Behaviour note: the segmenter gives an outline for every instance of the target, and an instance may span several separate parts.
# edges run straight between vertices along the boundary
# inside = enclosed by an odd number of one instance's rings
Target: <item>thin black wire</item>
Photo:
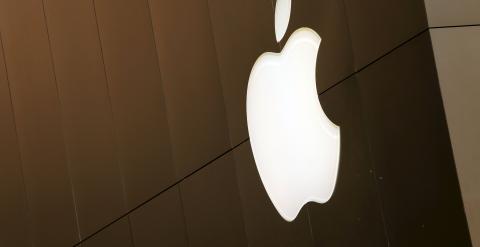
[[[249,137],[245,139],[238,144],[230,148],[226,151],[216,157],[200,167],[193,171],[188,174],[166,188],[157,193],[153,196],[148,199],[144,202],[131,209],[114,220],[110,223],[101,228],[95,232],[91,234],[74,245],[74,246],[78,246],[98,233],[107,228],[118,221],[127,216],[141,207],[154,199],[163,193],[176,186],[183,181],[198,172],[214,162],[219,159],[226,155],[241,145],[249,141]]]
[[[119,217],[88,236],[77,243],[73,247],[78,246],[91,238],[95,235],[127,216],[141,207],[154,199],[163,193],[176,186],[186,179],[203,169],[217,160],[221,158],[237,148],[250,140],[247,138],[242,141],[236,145],[230,148],[224,152],[200,167],[185,176],[171,185],[157,193],[142,203],[133,208],[120,216]],[[418,37],[432,29],[450,28],[463,27],[480,26],[480,24],[473,25],[462,25],[452,26],[432,27],[428,27],[396,46],[381,56],[367,64],[363,66],[349,75],[337,82],[333,84],[318,94],[321,95],[329,91],[339,85],[343,82],[353,77],[368,67],[376,63],[385,57],[389,55],[401,47]]]

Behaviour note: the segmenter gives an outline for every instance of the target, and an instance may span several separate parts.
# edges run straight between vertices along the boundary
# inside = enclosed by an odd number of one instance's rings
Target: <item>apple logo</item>
[[[339,165],[340,149],[340,128],[329,120],[322,108],[319,101],[316,86],[316,60],[321,40],[320,36],[310,28],[300,28],[293,33],[286,43],[281,53],[264,53],[256,61],[251,72],[248,84],[246,105],[248,130],[255,162],[263,184],[270,199],[281,216],[287,221],[294,221],[302,207],[309,202],[326,203],[331,197],[335,187]],[[281,40],[285,33],[288,25],[291,7],[291,0],[277,0],[275,8],[275,29],[277,41]]]

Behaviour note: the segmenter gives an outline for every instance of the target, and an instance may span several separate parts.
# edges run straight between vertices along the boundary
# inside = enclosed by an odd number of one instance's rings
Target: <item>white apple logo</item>
[[[310,28],[300,28],[291,35],[281,53],[264,53],[257,60],[251,72],[247,92],[247,121],[251,145],[256,165],[268,195],[279,213],[285,220],[290,221],[294,220],[303,206],[310,201],[324,203],[330,199],[334,190],[338,171],[340,152],[340,128],[330,121],[323,111],[319,101],[316,86],[316,59],[321,40],[320,36]],[[275,28],[278,42],[284,36],[289,20],[291,5],[291,0],[277,0],[275,11]]]

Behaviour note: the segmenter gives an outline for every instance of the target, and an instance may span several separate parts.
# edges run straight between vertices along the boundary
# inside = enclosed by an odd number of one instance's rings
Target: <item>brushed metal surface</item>
[[[22,1],[6,0],[0,2],[0,28],[2,35],[8,75],[12,93],[13,106],[18,133],[20,151],[24,174],[30,221],[30,226],[32,241],[36,246],[69,246],[79,241],[75,209],[67,162],[62,125],[60,103],[57,92],[57,87],[53,67],[42,2],[38,0],[28,0]]]
[[[150,5],[157,48],[162,76],[172,148],[173,156],[177,178],[183,177],[219,155],[229,148],[228,129],[224,101],[210,21],[207,0],[188,0],[184,1],[150,0]]]
[[[23,174],[14,116],[11,100],[7,73],[4,60],[3,45],[0,38],[0,134],[1,138],[0,145],[0,162],[1,166],[0,179],[2,186],[0,186],[0,223],[0,245],[5,246],[31,246],[31,241],[28,222],[28,211]]]
[[[183,181],[179,186],[184,209],[189,245],[193,247],[212,246],[247,246],[247,241],[245,231],[239,194],[236,179],[233,154],[229,153],[211,164],[194,175]]]
[[[173,183],[174,177],[174,170],[171,145],[164,93],[152,26],[149,7],[147,0],[96,0],[95,5],[109,91],[111,97],[119,160],[125,185],[127,205],[130,210]]]
[[[186,232],[185,219],[183,213],[183,208],[178,187],[179,186],[175,186],[166,191],[148,203],[132,213],[129,216],[131,223],[133,239],[136,247],[164,246],[175,247],[188,247],[188,240]]]
[[[111,222],[125,211],[123,184],[118,162],[112,113],[108,89],[106,80],[93,3],[89,1],[61,0],[47,0],[44,7],[60,103],[63,131],[67,157],[75,199],[78,221],[82,238],[86,237]]]
[[[104,247],[108,246],[123,247],[135,247],[135,246],[132,240],[128,218],[124,218],[118,221],[117,221],[108,227],[104,229],[83,243],[82,242],[81,247]]]
[[[278,46],[275,40],[274,27],[274,15],[271,0],[245,0],[241,1],[231,0],[208,0],[209,6],[211,22],[219,68],[220,76],[229,128],[230,140],[232,147],[248,138],[248,132],[246,122],[246,91],[250,72],[255,62],[260,55],[265,52],[278,52]]]

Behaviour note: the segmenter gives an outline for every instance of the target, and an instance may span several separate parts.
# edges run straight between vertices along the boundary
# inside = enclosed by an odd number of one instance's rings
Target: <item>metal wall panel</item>
[[[240,200],[236,179],[233,155],[230,153],[220,158],[194,175],[183,181],[179,186],[183,203],[189,242],[189,246],[194,247],[199,247],[208,246],[217,247],[229,246],[234,247],[239,246],[246,246],[247,244]]]
[[[466,220],[462,202],[440,93],[429,35],[425,33],[357,74],[359,83],[366,130],[369,138],[372,157],[380,190],[389,243],[393,246],[469,246],[470,242]]]
[[[135,246],[138,247],[162,246],[175,247],[188,247],[188,240],[186,232],[185,219],[183,213],[183,208],[178,187],[176,186],[169,189],[137,210],[130,214],[129,218],[130,218]]]
[[[135,247],[134,243],[133,243],[129,226],[128,218],[123,218],[104,229],[96,234],[91,238],[82,243],[81,247],[108,247],[112,246],[119,247]]]
[[[111,222],[125,211],[123,186],[117,158],[117,152],[115,144],[112,114],[106,81],[93,3],[89,1],[63,0],[45,0],[45,12],[50,39],[52,54],[62,113],[62,122],[65,135],[65,141],[80,229],[81,237],[86,237]]]
[[[28,209],[26,199],[25,188],[18,143],[17,138],[15,122],[11,101],[8,79],[4,61],[3,45],[0,38],[0,134],[1,139],[0,144],[0,179],[2,186],[0,186],[0,246],[17,246],[22,247],[31,246],[31,241],[28,229]]]
[[[228,133],[224,103],[213,37],[210,22],[207,0],[188,0],[184,1],[150,0],[153,24],[163,81],[172,146],[173,156],[178,177],[182,177],[190,173],[227,150],[229,146]]]
[[[32,235],[32,240],[36,246],[68,246],[78,241],[78,236],[75,209],[64,144],[60,105],[51,57],[42,0],[6,0],[0,2],[0,22],[4,48],[6,64],[12,95],[13,106],[17,127],[20,150],[23,167]]]
[[[241,1],[233,0],[209,0],[209,5],[211,21],[219,67],[223,92],[229,127],[230,140],[233,147],[248,138],[248,132],[246,122],[246,93],[248,81],[252,67],[259,56],[265,52],[278,52],[278,46],[275,40],[273,10],[272,4],[271,0],[245,0]]]
[[[367,1],[349,0],[344,0],[345,3],[355,61],[355,69],[357,70],[377,59],[394,48],[420,32],[426,29],[427,25],[427,20],[424,3],[418,0],[371,0]]]
[[[168,123],[166,116],[166,109],[151,20],[147,0],[96,0],[95,5],[105,62],[106,71],[113,109],[118,142],[119,160],[124,176],[128,207],[133,208],[174,182],[174,174]]]

